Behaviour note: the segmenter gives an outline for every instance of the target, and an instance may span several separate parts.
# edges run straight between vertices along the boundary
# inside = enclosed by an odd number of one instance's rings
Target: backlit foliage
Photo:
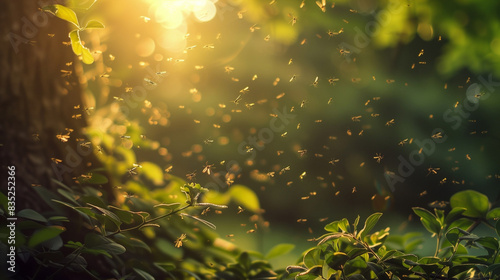
[[[119,2],[99,1],[79,8],[77,1],[42,8],[73,28],[68,41],[56,42],[67,45],[86,65],[77,64],[78,74],[61,68],[61,80],[76,74],[85,92],[82,104],[73,107],[72,119],[90,122],[84,131],[89,139],[76,139],[80,148],[91,149],[104,166],[74,177],[72,186],[59,183],[58,193],[35,187],[42,200],[54,209],[49,213],[23,212],[23,229],[19,231],[21,252],[27,252],[40,269],[24,274],[32,278],[77,274],[102,279],[405,279],[410,276],[428,279],[487,277],[498,274],[498,238],[471,233],[481,223],[498,231],[498,208],[491,207],[487,196],[464,188],[478,189],[489,195],[498,195],[492,187],[498,184],[497,148],[499,133],[494,122],[498,116],[495,75],[499,73],[494,63],[498,58],[498,31],[493,23],[482,29],[481,22],[493,18],[497,4],[472,5],[461,3],[452,8],[426,1],[331,1],[125,0]],[[410,231],[418,218],[437,241],[433,256],[423,256],[417,251],[424,248],[417,232],[393,236],[394,229],[374,229],[383,212],[395,216],[399,234]],[[297,263],[285,269],[273,268],[273,259],[293,251],[295,242],[301,251],[307,239],[318,244],[304,252]],[[98,186],[110,182],[119,199],[109,203]],[[51,158],[56,172],[66,172],[70,166],[66,159]],[[62,143],[69,143],[74,127],[53,135]],[[361,226],[358,213],[374,212]],[[285,244],[264,243],[274,236]],[[473,18],[474,13],[485,10],[484,19]],[[469,248],[481,248],[481,254],[468,253]],[[81,25],[81,18],[98,18]],[[80,232],[80,239],[73,239],[74,232]],[[467,73],[455,74],[465,66]],[[317,239],[323,229],[329,232]]]

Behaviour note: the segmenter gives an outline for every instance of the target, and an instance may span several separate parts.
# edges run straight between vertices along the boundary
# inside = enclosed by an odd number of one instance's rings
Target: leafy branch
[[[68,35],[70,39],[73,51],[76,55],[81,56],[82,60],[85,64],[91,64],[94,62],[94,58],[89,49],[83,45],[80,36],[80,31],[91,29],[100,29],[104,28],[104,24],[96,20],[91,20],[87,22],[85,26],[81,26],[78,20],[76,13],[72,9],[62,5],[57,4],[53,5],[47,5],[41,9],[52,14],[59,18],[71,23],[73,27],[77,28],[71,31],[70,31]],[[86,8],[87,10],[90,6]]]

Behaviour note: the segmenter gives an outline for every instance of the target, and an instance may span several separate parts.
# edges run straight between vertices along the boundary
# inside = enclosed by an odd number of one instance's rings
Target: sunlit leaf
[[[142,166],[141,173],[142,174],[147,178],[152,181],[154,185],[161,185],[163,182],[163,171],[157,164],[150,162],[141,162],[140,165]]]
[[[375,226],[378,221],[382,215],[382,213],[375,213],[371,215],[365,220],[365,222],[364,227],[360,230],[358,234],[358,238],[363,239],[366,235],[370,233],[370,232]]]
[[[89,49],[85,47],[82,46],[82,62],[84,62],[86,64],[92,64],[94,62],[94,58]]]
[[[32,248],[36,246],[41,243],[51,239],[59,235],[66,230],[64,227],[58,226],[48,226],[37,231],[31,236],[28,242],[28,246]]]
[[[338,232],[339,230],[339,221],[334,221],[328,224],[324,227],[325,230],[331,232]]]
[[[476,191],[472,190],[466,190],[457,193],[453,195],[450,199],[450,203],[453,208],[458,207],[462,207],[467,209],[463,214],[463,215],[474,218],[485,217],[489,209],[489,201],[487,196]]]
[[[284,255],[288,253],[294,249],[296,245],[292,244],[282,243],[284,244],[280,244],[276,245],[272,248],[269,251],[264,258],[269,259]]]
[[[429,211],[423,208],[417,207],[412,207],[413,211],[419,216],[422,223],[427,230],[432,233],[439,233],[441,230],[441,226],[439,222],[435,216]]]
[[[182,204],[178,203],[170,203],[166,204],[160,204],[154,205],[154,208],[159,208],[163,209],[174,210],[180,206]]]
[[[260,205],[259,200],[257,196],[254,191],[245,186],[236,184],[230,187],[229,192],[231,196],[232,199],[239,205],[243,207],[243,208],[256,213],[260,211]]]
[[[74,11],[71,9],[67,7],[57,4],[53,5],[51,5],[43,7],[43,10],[48,11],[55,15],[55,16],[60,18],[73,24],[78,28],[80,28],[77,17]]]
[[[71,44],[73,52],[77,55],[81,55],[84,47],[83,46],[80,39],[79,30],[74,30],[69,33],[69,37],[71,41]]]
[[[350,226],[348,220],[345,218],[343,218],[338,224],[339,228],[344,232],[350,233]]]
[[[445,218],[444,223],[447,225],[449,225],[454,221],[468,209],[461,207],[455,207],[449,212]]]
[[[85,29],[100,29],[106,27],[102,23],[96,20],[91,20],[86,24]]]
[[[500,206],[499,208],[495,208],[490,210],[487,214],[486,217],[488,220],[493,219],[497,220],[500,219]]]

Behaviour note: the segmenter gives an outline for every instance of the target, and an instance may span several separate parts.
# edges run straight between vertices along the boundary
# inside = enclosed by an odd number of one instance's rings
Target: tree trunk
[[[89,166],[97,166],[98,162],[92,150],[92,145],[87,147],[85,138],[81,131],[86,125],[84,106],[82,102],[82,89],[74,66],[79,64],[68,43],[69,24],[39,9],[44,6],[56,2],[26,0],[4,1],[0,13],[0,32],[1,36],[0,51],[0,110],[2,114],[0,124],[1,190],[7,189],[7,166],[15,166],[16,194],[16,211],[27,208],[38,210],[45,208],[34,189],[42,187],[55,190],[54,178],[68,185],[74,185],[74,178],[89,170]],[[107,190],[111,190],[110,186],[104,186]]]

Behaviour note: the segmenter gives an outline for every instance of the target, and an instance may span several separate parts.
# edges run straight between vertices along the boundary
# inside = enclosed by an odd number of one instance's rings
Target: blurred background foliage
[[[500,33],[499,2],[456,1],[452,3],[431,1],[376,1],[362,0],[326,2],[265,0],[231,1],[197,1],[217,10],[212,19],[197,10],[178,12],[176,6],[190,1],[145,0],[141,1],[122,0],[118,5],[116,1],[99,1],[81,17],[101,20],[107,28],[82,34],[82,38],[97,58],[95,63],[84,68],[82,81],[86,86],[86,107],[92,107],[88,132],[93,144],[103,149],[97,153],[114,176],[115,184],[131,195],[149,196],[137,183],[137,176],[145,176],[141,184],[152,190],[162,188],[177,176],[221,192],[209,198],[225,204],[231,200],[227,195],[235,185],[245,185],[257,194],[261,210],[245,209],[245,200],[234,199],[224,214],[213,217],[219,233],[243,247],[264,252],[278,242],[296,243],[298,252],[305,248],[306,238],[314,237],[327,221],[345,217],[349,219],[375,211],[386,211],[382,222],[404,231],[411,229],[411,206],[426,206],[431,202],[445,200],[456,191],[474,188],[496,199],[498,182],[498,99],[496,81],[499,77]],[[441,128],[446,140],[436,146],[404,181],[390,188],[385,175],[398,172],[399,155],[406,159],[418,148],[412,140],[432,139],[434,128]],[[479,82],[482,97],[476,110],[459,113],[467,98],[467,88]],[[293,115],[283,129],[269,134],[276,110]],[[252,146],[248,138],[260,136],[268,140]],[[141,165],[136,175],[129,172],[134,163]],[[258,217],[238,214],[242,211],[258,213]],[[454,117],[453,122],[445,117],[447,110]],[[283,118],[273,121],[279,127]]]

